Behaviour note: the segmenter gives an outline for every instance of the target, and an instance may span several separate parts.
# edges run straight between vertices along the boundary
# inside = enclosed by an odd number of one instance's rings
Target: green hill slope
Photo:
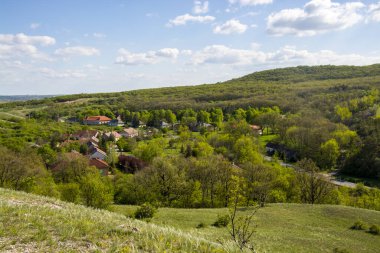
[[[359,67],[355,66],[303,66],[270,70],[258,72],[224,82],[213,84],[207,84],[192,86],[184,86],[160,88],[108,93],[86,94],[67,95],[39,100],[1,104],[0,109],[8,110],[17,106],[22,109],[29,108],[33,110],[47,106],[50,113],[56,112],[61,116],[67,115],[76,110],[87,106],[104,107],[113,109],[120,108],[127,108],[132,111],[147,109],[170,109],[174,110],[186,108],[201,109],[220,107],[225,109],[252,106],[256,107],[276,105],[291,110],[310,105],[321,97],[335,97],[344,93],[347,97],[359,95],[366,91],[380,86],[380,64]]]
[[[135,252],[225,252],[221,246],[215,243],[175,229],[162,227],[126,218],[125,216],[106,211],[96,210],[43,197],[9,190],[0,189],[0,252],[7,252]]]
[[[122,215],[106,211],[96,210],[43,197],[9,190],[0,189],[0,251],[5,252],[165,252],[238,252],[228,240],[227,230],[220,228],[209,227],[202,229],[195,229],[196,224],[203,222],[209,225],[215,220],[218,214],[226,213],[226,209],[160,209],[156,217],[152,220],[152,224],[129,219]],[[348,252],[378,252],[380,245],[379,237],[367,233],[363,231],[354,231],[349,229],[353,222],[360,219],[370,224],[380,224],[380,212],[339,206],[317,206],[290,204],[273,204],[266,208],[260,209],[257,215],[257,233],[254,239],[260,252],[331,252],[335,248],[348,249]],[[134,207],[124,207],[116,207],[117,211],[124,213],[131,212]],[[219,242],[226,242],[223,246]]]

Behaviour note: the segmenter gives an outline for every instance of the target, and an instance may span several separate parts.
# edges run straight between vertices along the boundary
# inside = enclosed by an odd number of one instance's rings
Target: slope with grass
[[[231,242],[226,228],[216,228],[211,226],[218,216],[226,213],[228,209],[177,209],[161,208],[151,223],[147,223],[127,218],[137,208],[130,206],[113,206],[114,212],[93,209],[48,198],[4,189],[0,189],[0,252],[7,252],[112,252],[217,252],[238,252]],[[380,224],[380,212],[340,206],[322,205],[278,204],[273,204],[260,210],[256,216],[257,232],[253,238],[258,252],[332,252],[333,248],[347,249],[351,252],[378,252],[380,245],[379,236],[375,236],[363,231],[359,231],[348,229],[357,220],[361,220],[368,224]],[[204,223],[207,227],[200,229],[195,229],[199,223]]]
[[[345,249],[349,252],[377,252],[380,247],[380,237],[372,235],[364,231],[350,230],[355,221],[360,220],[368,224],[380,224],[380,212],[343,206],[323,205],[279,204],[271,204],[257,212],[255,222],[257,226],[254,238],[258,252],[333,252],[334,248]],[[216,228],[211,226],[216,220],[219,215],[227,214],[227,209],[183,209],[161,208],[151,222],[160,225],[168,225],[213,241],[224,241],[228,239],[228,231],[224,228]],[[136,208],[132,206],[114,206],[115,211],[128,215],[131,215]],[[200,229],[196,228],[199,223],[203,223],[208,227]]]
[[[43,197],[24,193],[0,189],[0,252],[7,252],[165,252],[219,252],[234,251],[234,247],[224,248],[219,244],[180,230],[169,227],[163,227],[127,218],[123,215],[106,211],[96,210]]]

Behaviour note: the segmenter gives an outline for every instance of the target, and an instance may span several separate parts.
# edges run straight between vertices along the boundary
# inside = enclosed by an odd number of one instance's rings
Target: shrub
[[[377,225],[372,225],[369,229],[369,233],[376,235],[380,235],[380,227]]]
[[[345,249],[335,248],[334,247],[333,253],[349,253],[349,251]]]
[[[206,224],[202,222],[200,223],[195,227],[198,229],[207,227],[206,226]]]
[[[219,216],[219,214],[217,219],[212,225],[216,227],[226,227],[229,223],[229,219],[230,219],[228,215]]]
[[[134,216],[137,219],[148,219],[153,218],[153,217],[157,210],[155,207],[148,203],[145,203],[142,205],[135,211]]]
[[[351,229],[356,230],[365,230],[367,227],[367,225],[362,221],[359,220],[355,222],[351,227]]]

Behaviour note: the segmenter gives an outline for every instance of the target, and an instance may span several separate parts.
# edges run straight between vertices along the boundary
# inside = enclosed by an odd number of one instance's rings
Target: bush
[[[198,229],[207,227],[206,226],[206,224],[202,222],[200,223],[195,227]]]
[[[372,225],[369,229],[369,233],[376,235],[379,235],[380,233],[380,227],[377,225]]]
[[[134,216],[137,219],[148,219],[153,218],[153,217],[157,210],[155,207],[148,203],[145,203],[142,205],[135,211]]]
[[[367,226],[364,222],[359,220],[360,221],[356,221],[351,227],[351,229],[356,230],[364,230],[368,227]]]
[[[226,227],[229,223],[230,219],[228,215],[220,216],[218,214],[218,218],[217,219],[212,225],[216,227]]]
[[[333,253],[349,253],[349,251],[345,249],[335,248],[334,247]]]

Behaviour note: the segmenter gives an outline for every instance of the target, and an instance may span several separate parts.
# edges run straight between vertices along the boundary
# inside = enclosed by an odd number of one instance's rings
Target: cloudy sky
[[[110,92],[155,87],[202,84],[223,81],[256,71],[287,66],[333,64],[362,65],[380,63],[380,0],[349,1],[333,0],[144,0],[70,0],[60,1],[38,0],[0,0],[0,95],[31,94],[65,94],[89,92]]]

